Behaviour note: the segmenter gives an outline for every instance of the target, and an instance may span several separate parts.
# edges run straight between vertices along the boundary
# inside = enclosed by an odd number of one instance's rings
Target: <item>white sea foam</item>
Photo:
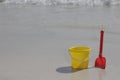
[[[9,3],[22,4],[37,4],[50,5],[77,5],[90,6],[101,6],[105,5],[109,6],[116,5],[120,5],[120,0],[0,0],[1,2],[5,3]]]

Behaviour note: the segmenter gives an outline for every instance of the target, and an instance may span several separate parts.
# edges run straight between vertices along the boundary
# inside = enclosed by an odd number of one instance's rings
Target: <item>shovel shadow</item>
[[[72,67],[70,66],[66,66],[64,67],[60,67],[56,69],[57,72],[62,73],[73,73],[78,71],[87,70],[85,69],[72,69]],[[95,67],[93,66],[92,66],[87,69],[91,69]]]

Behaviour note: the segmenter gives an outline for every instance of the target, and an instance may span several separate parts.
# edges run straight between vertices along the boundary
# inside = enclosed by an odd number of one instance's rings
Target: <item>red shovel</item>
[[[103,46],[103,44],[104,32],[102,29],[100,33],[101,34],[100,37],[100,45],[99,56],[96,60],[95,63],[95,67],[99,67],[100,68],[105,69],[106,65],[106,58],[102,56]]]

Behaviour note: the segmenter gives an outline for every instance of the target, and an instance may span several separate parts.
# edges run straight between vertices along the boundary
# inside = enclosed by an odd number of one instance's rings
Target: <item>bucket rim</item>
[[[70,47],[69,50],[69,51],[87,51],[91,51],[91,48],[87,46],[72,46],[74,47]],[[82,49],[78,49],[78,50],[77,49],[75,50],[75,48],[87,48],[83,50]]]

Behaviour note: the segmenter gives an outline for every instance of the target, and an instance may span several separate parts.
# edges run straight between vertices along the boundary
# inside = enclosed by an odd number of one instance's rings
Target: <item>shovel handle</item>
[[[104,30],[101,30],[100,33],[100,46],[99,57],[102,57],[103,47],[103,42],[104,34]]]

